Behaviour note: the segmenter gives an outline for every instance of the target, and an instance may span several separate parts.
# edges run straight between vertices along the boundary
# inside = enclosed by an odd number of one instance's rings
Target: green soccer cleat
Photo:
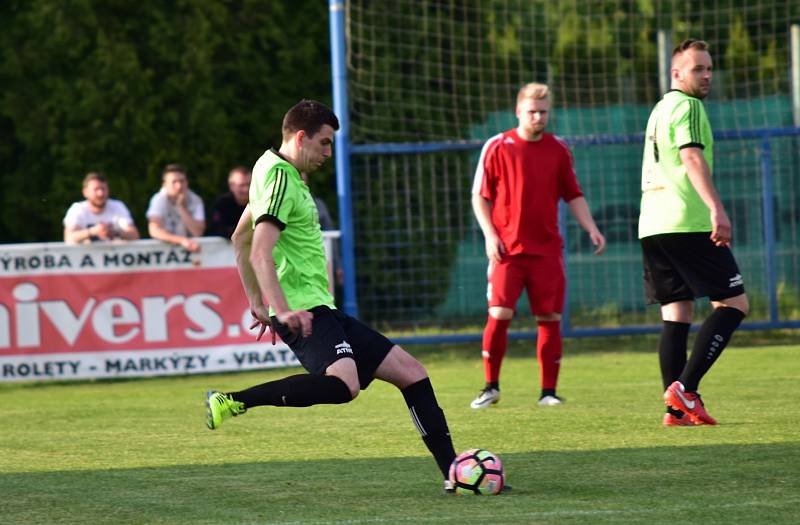
[[[218,391],[208,391],[206,394],[206,423],[209,429],[213,430],[219,427],[224,420],[245,413],[246,409],[243,403],[235,401],[228,395]]]

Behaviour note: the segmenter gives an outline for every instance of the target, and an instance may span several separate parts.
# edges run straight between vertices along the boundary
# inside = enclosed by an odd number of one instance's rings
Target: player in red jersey
[[[483,147],[476,171],[472,192],[473,210],[484,235],[486,252],[489,261],[487,294],[489,313],[482,344],[486,386],[470,405],[476,409],[488,407],[500,400],[499,379],[501,364],[507,348],[507,332],[518,299],[524,288],[538,325],[537,356],[539,362],[541,393],[538,404],[544,406],[560,405],[564,400],[555,394],[562,352],[560,324],[566,284],[562,253],[563,244],[558,227],[558,202],[563,199],[580,225],[589,234],[597,255],[604,251],[605,239],[595,224],[574,172],[571,152],[565,143],[553,135],[545,132],[550,108],[549,90],[545,84],[532,83],[526,85],[518,92],[516,110],[518,127],[492,137]]]

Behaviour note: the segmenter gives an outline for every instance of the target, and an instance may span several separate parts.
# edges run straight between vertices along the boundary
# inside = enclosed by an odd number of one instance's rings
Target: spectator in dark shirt
[[[228,178],[228,183],[230,191],[218,197],[212,208],[209,235],[230,238],[249,200],[249,190],[251,179],[251,170],[243,166],[237,166],[230,171]]]

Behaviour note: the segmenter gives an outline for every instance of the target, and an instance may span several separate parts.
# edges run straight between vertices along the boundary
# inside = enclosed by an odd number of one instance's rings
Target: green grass
[[[661,428],[661,387],[652,337],[568,341],[559,392],[569,399],[564,407],[540,408],[535,405],[537,371],[529,342],[515,343],[503,367],[503,401],[489,410],[473,411],[467,406],[482,384],[482,365],[473,345],[410,348],[427,366],[449,420],[457,450],[481,446],[501,455],[514,492],[495,497],[443,496],[438,472],[410,421],[401,395],[392,386],[376,383],[351,404],[300,409],[258,408],[212,432],[205,429],[202,399],[206,388],[237,389],[287,374],[285,370],[130,381],[9,385],[0,386],[3,423],[0,439],[0,523],[161,524],[417,524],[798,523],[800,499],[800,349],[796,344],[729,348],[703,382],[702,391],[710,413],[722,423],[719,427]]]

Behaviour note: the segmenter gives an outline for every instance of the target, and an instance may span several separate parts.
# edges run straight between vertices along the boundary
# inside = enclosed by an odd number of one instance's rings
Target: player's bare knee
[[[665,303],[661,305],[662,320],[667,321],[685,323],[691,323],[693,314],[693,301],[677,301],[675,302]]]
[[[353,376],[339,377],[345,383],[349,390],[351,395],[351,400],[356,398],[360,392],[360,383],[357,375]]]
[[[408,380],[409,384],[415,383],[428,377],[427,371],[421,363],[415,359],[411,358],[413,359],[408,363],[407,373],[408,371]]]
[[[351,400],[356,398],[360,391],[360,384],[358,378],[356,377],[343,376],[335,374],[331,374],[341,380],[347,387],[350,392],[351,396]]]
[[[375,378],[386,381],[402,389],[427,377],[427,372],[423,365],[399,346],[395,345],[388,354],[376,371]]]
[[[396,362],[397,368],[401,373],[401,380],[405,383],[412,384],[427,377],[427,372],[423,365],[415,358],[401,347],[397,345],[392,349],[391,354]]]
[[[348,386],[349,389],[351,394],[351,400],[355,399],[359,394],[360,392],[360,385],[356,384],[355,386],[349,385]]]
[[[513,318],[514,314],[514,310],[506,307],[493,306],[489,308],[489,315],[493,318],[499,320],[509,320]]]
[[[351,394],[351,399],[355,399],[360,391],[360,384],[357,370],[354,359],[349,358],[343,358],[336,361],[327,368],[326,373],[328,375],[336,377],[345,383]]]
[[[742,312],[746,316],[749,312],[749,302],[748,298],[746,294],[742,294],[731,298],[727,298],[719,301],[713,301],[712,303],[715,308],[721,307],[725,307],[734,308]]]

